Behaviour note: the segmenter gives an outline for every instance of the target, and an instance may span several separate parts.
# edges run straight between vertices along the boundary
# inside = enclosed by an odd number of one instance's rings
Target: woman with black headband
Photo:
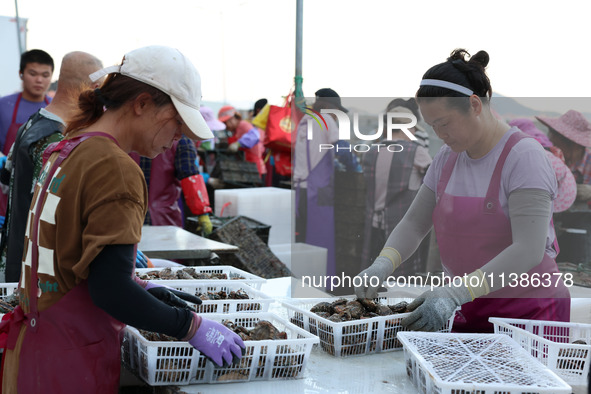
[[[380,255],[371,266],[358,275],[364,284],[355,289],[359,298],[374,298],[382,282],[413,253],[430,228],[434,226],[444,269],[450,281],[425,292],[408,306],[413,312],[400,323],[409,329],[431,331],[441,329],[459,306],[453,325],[455,332],[493,332],[493,326],[487,321],[490,316],[541,320],[570,321],[570,296],[554,261],[558,251],[552,221],[552,202],[556,194],[556,178],[541,145],[515,127],[511,127],[494,116],[490,109],[491,86],[485,70],[490,57],[482,50],[467,60],[468,52],[459,48],[443,63],[433,66],[424,75],[416,95],[423,118],[445,143],[436,156],[413,203],[400,223],[391,233]]]

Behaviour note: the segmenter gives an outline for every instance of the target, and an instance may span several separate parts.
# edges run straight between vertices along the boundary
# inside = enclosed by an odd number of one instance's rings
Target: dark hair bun
[[[469,53],[464,49],[455,49],[448,58],[447,60],[453,62],[459,63],[458,61],[466,63],[466,59],[467,55],[469,58]]]
[[[471,57],[469,61],[471,63],[475,63],[479,64],[482,68],[486,68],[488,64],[490,59],[488,53],[485,51],[481,50]]]
[[[487,52],[482,50],[477,52],[476,54],[470,57],[470,54],[464,49],[455,49],[447,60],[451,62],[456,66],[460,66],[460,70],[462,70],[461,65],[469,63],[470,64],[474,64],[484,69],[488,65],[489,61],[489,56]],[[469,58],[469,60],[465,59]]]

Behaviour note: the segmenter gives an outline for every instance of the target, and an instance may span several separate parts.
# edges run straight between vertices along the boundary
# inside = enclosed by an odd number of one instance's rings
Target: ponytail
[[[172,103],[170,96],[158,89],[145,83],[124,75],[117,73],[113,73],[108,75],[100,89],[88,90],[83,91],[79,96],[78,101],[78,111],[68,123],[67,127],[64,134],[67,135],[88,127],[100,119],[104,112],[108,110],[116,110],[120,108],[125,104],[133,100],[142,93],[146,92],[150,94],[153,102],[158,107]]]

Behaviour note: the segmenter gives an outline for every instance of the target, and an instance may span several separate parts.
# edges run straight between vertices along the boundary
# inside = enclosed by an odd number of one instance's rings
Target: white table
[[[338,393],[342,394],[355,393],[384,393],[415,394],[419,392],[407,376],[403,350],[367,355],[339,358],[328,355],[317,346],[312,351],[305,370],[300,379],[288,380],[257,381],[240,383],[204,384],[181,386],[170,386],[158,388],[155,392],[164,394],[175,393],[191,394],[204,393],[248,393],[263,394]],[[269,279],[261,286],[261,291],[276,299],[281,298],[315,297],[322,298],[329,295],[317,289],[304,289],[298,279],[292,278]],[[575,286],[571,290],[572,300],[571,321],[590,323],[591,315],[591,289]],[[402,297],[415,297],[425,289],[410,286],[396,289]],[[272,303],[269,311],[287,319],[287,311],[277,303]],[[572,391],[576,394],[587,394],[587,387],[574,386]]]
[[[197,235],[176,226],[143,226],[142,231],[142,237],[138,247],[145,255],[151,258],[172,259],[195,259],[210,258],[211,252],[220,253],[233,253],[238,251],[238,247],[231,245],[211,240]]]
[[[292,380],[255,381],[240,383],[208,384],[201,384],[182,386],[176,386],[171,392],[179,391],[187,394],[208,393],[252,393],[261,394],[342,393],[395,393],[414,394],[419,393],[407,376],[403,352],[398,351],[343,358],[338,358],[328,354],[316,346],[312,351],[305,370],[301,378]],[[297,298],[302,296],[323,298],[329,295],[317,289],[302,288],[300,280],[293,278],[268,279],[261,287],[261,291],[274,298]],[[286,310],[277,303],[272,303],[269,311],[284,318],[288,318]]]

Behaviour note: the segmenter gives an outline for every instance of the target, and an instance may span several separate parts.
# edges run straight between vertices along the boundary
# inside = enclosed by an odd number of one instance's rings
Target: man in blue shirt
[[[22,92],[17,93],[0,98],[0,147],[4,155],[8,154],[16,135],[18,128],[33,114],[41,108],[44,108],[51,100],[46,94],[50,85],[54,69],[54,63],[52,57],[47,53],[38,49],[34,49],[22,54],[20,62],[19,75],[23,83],[23,88]]]

